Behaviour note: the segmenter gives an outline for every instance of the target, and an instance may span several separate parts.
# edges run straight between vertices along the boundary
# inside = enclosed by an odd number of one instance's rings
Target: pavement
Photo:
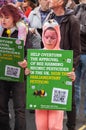
[[[84,88],[82,88],[83,92],[82,90],[82,97],[81,102],[79,115],[77,116],[76,125],[76,130],[86,130],[86,118],[83,111],[84,98],[83,94],[84,96]],[[26,110],[26,122],[27,126],[26,130],[36,130],[35,121],[34,113],[30,113],[30,111],[28,110]],[[11,99],[9,103],[10,113],[11,113],[10,116],[11,117],[10,121],[11,129],[14,130],[14,120],[15,122],[14,117],[13,106],[12,108],[13,104]],[[63,130],[67,130],[66,124],[67,118],[65,113],[64,119]]]

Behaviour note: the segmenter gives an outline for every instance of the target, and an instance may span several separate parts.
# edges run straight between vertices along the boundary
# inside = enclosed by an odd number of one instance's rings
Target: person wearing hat
[[[61,110],[35,110],[35,118],[37,130],[61,130],[63,129],[63,120],[64,112]],[[61,38],[60,33],[60,29],[58,23],[55,20],[46,22],[45,23],[43,26],[42,41],[43,41],[44,49],[51,50],[60,50],[60,40]]]
[[[60,110],[40,110],[36,109],[35,112],[35,118],[36,126],[37,130],[62,130],[63,128],[63,123],[64,111]],[[52,20],[46,21],[43,26],[42,39],[44,46],[44,48],[42,49],[47,50],[45,49],[50,50],[60,50],[60,43],[61,37],[60,32],[60,28],[57,22],[53,19]],[[75,79],[75,74],[74,72],[70,72],[69,74],[68,72],[68,76],[73,82]],[[27,67],[27,61],[24,60],[21,65],[21,67]],[[25,73],[26,75],[30,74],[30,70],[27,68],[25,68]]]

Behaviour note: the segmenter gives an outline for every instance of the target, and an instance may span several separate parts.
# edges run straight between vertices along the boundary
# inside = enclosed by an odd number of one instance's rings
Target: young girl
[[[35,110],[35,118],[37,130],[62,130],[63,128],[63,121],[64,111],[58,110]],[[60,35],[60,31],[58,23],[54,20],[50,20],[46,22],[43,27],[42,40],[44,45],[44,49],[51,50],[60,50],[60,39],[61,39]],[[70,72],[69,74],[68,72],[68,77],[71,78],[72,81],[76,80],[75,79],[75,74],[74,72]],[[20,65],[24,67],[28,66],[27,65],[27,62],[26,61],[22,61]],[[29,71],[27,67],[25,70],[25,73],[26,75],[30,73],[30,69]]]
[[[64,112],[60,110],[36,110],[35,113],[36,124],[37,130],[62,130],[63,128],[63,120]],[[60,39],[61,39],[60,35],[60,31],[58,23],[54,20],[49,20],[51,21],[46,22],[43,27],[42,40],[44,45],[44,49],[51,50],[60,50]],[[74,73],[70,72],[72,73],[68,73],[68,75],[73,81],[75,78]],[[73,75],[73,79],[72,77]]]
[[[0,80],[0,129],[3,130],[10,130],[9,121],[9,114],[8,105],[10,94],[11,91],[12,93],[13,103],[14,107],[15,117],[15,126],[14,130],[26,130],[25,108],[25,83],[15,82]],[[2,6],[1,10],[0,8],[1,26],[3,27],[3,31],[1,36],[3,37],[7,37],[18,38],[18,30],[16,26],[16,23],[21,20],[21,16],[17,8],[12,5],[7,4],[7,5]]]
[[[36,124],[37,130],[62,130],[63,126],[63,118],[64,112],[60,110],[36,110],[35,113]],[[53,20],[46,22],[43,27],[42,40],[44,45],[44,49],[51,50],[60,50],[60,47],[59,46],[61,37],[60,36],[60,32],[58,24]]]

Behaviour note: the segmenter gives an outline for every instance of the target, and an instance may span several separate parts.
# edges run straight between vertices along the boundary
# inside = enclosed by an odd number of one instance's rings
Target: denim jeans
[[[75,95],[76,109],[77,115],[79,112],[79,110],[81,98],[81,88],[83,85],[84,89],[84,114],[86,114],[86,54],[81,54],[80,57],[79,65],[77,69],[76,70],[76,78],[74,86],[75,86]]]
[[[10,130],[9,119],[9,115],[8,104],[10,96],[10,91],[12,92],[13,106],[15,114],[15,126],[14,130],[26,130],[25,111],[25,83],[14,82],[4,81],[0,80],[0,130]]]

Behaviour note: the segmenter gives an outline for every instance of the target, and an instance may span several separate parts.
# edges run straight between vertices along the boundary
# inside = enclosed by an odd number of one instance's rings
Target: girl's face
[[[11,15],[7,16],[6,16],[3,14],[2,13],[1,20],[1,24],[3,28],[9,29],[13,27],[14,26],[13,17]]]
[[[44,46],[48,49],[54,49],[55,45],[56,47],[57,41],[57,37],[58,39],[57,34],[55,30],[51,30],[49,29],[45,31],[44,36]]]

